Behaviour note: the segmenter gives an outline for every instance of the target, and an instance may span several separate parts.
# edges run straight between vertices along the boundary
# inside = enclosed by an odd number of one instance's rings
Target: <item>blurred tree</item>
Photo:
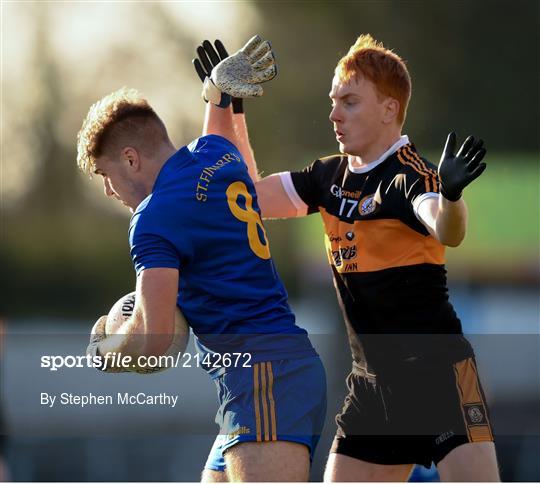
[[[21,11],[19,30],[28,34],[2,45],[5,52],[22,63],[3,70],[3,164],[0,268],[0,315],[96,316],[96,308],[104,308],[133,287],[134,277],[127,245],[127,217],[101,196],[92,196],[89,183],[76,171],[75,135],[90,103],[123,84],[137,87],[147,95],[165,120],[178,146],[199,134],[204,106],[199,97],[200,85],[190,65],[194,47],[204,38],[222,38],[231,52],[240,47],[244,38],[257,33],[272,40],[279,64],[279,76],[265,87],[264,98],[245,102],[253,143],[262,174],[305,167],[318,156],[334,153],[337,148],[328,116],[330,109],[328,94],[335,65],[360,33],[369,32],[406,59],[413,78],[413,94],[405,130],[424,153],[430,150],[436,158],[449,129],[483,135],[492,155],[501,150],[510,155],[492,157],[495,162],[525,167],[539,158],[539,3],[535,0],[494,0],[474,2],[459,0],[324,1],[207,3],[108,5],[68,3],[9,4],[10,15]],[[304,221],[267,222],[273,256],[291,294],[298,294],[302,273],[312,276],[327,271],[318,218],[312,216]],[[506,169],[489,171],[474,194],[486,195],[475,204],[486,209],[477,247],[462,262],[468,264],[484,243],[490,246],[489,254],[495,254],[506,241],[487,235],[497,231],[516,233],[500,216],[499,178],[490,175],[503,173],[513,191],[504,195],[509,199],[520,198],[520,172]],[[538,221],[527,222],[530,229],[521,241],[512,239],[513,254],[524,253],[524,244],[534,245],[534,228],[538,233]],[[538,205],[538,190],[529,179],[525,202]],[[499,269],[484,258],[481,263],[489,274]],[[33,55],[28,67],[23,61],[29,48]],[[19,184],[19,197],[11,197],[11,187]],[[527,168],[525,172],[538,179],[538,170]],[[456,251],[456,261],[468,252]]]

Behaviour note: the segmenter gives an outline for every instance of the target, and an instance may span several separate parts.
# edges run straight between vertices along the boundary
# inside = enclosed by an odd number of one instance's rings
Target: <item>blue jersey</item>
[[[252,362],[312,356],[316,354],[307,337],[306,332],[295,324],[295,318],[287,302],[287,294],[273,264],[265,231],[260,216],[255,189],[238,149],[222,136],[210,135],[195,140],[179,150],[165,163],[158,176],[151,194],[141,202],[132,216],[129,232],[131,253],[137,274],[147,268],[175,268],[180,271],[178,305],[196,335],[199,348],[205,353],[245,352],[252,354]],[[222,367],[216,374],[224,373]]]

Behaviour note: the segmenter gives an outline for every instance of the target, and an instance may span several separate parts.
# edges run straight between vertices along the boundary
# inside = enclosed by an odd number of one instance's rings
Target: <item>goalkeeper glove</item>
[[[263,89],[260,84],[275,78],[277,71],[274,55],[268,41],[264,41],[258,36],[253,36],[242,49],[218,63],[210,72],[210,76],[206,76],[203,87],[203,95],[204,99],[218,105],[223,103],[222,97],[224,93],[234,97],[242,98],[259,97],[263,95]]]
[[[191,60],[199,77],[204,84],[206,78],[210,77],[212,69],[221,61],[227,58],[229,55],[222,42],[219,39],[214,42],[215,47],[206,39],[197,49],[198,58]],[[233,113],[244,113],[242,98],[233,97],[232,99]],[[221,107],[228,107],[231,101],[229,94],[222,93],[221,101],[219,105]]]
[[[454,155],[454,151],[456,142],[456,135],[452,131],[448,136],[438,169],[440,184],[440,191],[443,197],[450,201],[455,202],[461,198],[463,189],[482,174],[486,167],[486,163],[480,163],[486,153],[482,139],[476,140],[471,135],[466,139],[456,155]]]

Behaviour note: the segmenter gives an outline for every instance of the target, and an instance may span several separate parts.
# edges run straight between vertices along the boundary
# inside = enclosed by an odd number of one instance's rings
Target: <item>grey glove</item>
[[[218,105],[222,100],[222,92],[238,98],[248,98],[259,97],[263,95],[263,89],[260,84],[274,78],[277,73],[277,68],[274,55],[269,42],[256,35],[248,41],[242,49],[218,63],[212,70],[210,78],[206,78],[203,87],[203,95],[204,99]]]

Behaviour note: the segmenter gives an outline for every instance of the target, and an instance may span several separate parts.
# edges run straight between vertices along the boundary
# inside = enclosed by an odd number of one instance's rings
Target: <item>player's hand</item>
[[[93,360],[94,368],[102,371],[115,373],[128,371],[127,369],[119,368],[113,368],[105,364],[105,358],[99,353],[98,348],[99,343],[107,337],[105,329],[107,320],[107,315],[103,315],[97,320],[92,329],[90,337],[90,341],[85,353],[93,358],[101,355],[102,366],[96,366]]]
[[[263,40],[258,36],[253,36],[244,47],[231,56],[218,63],[212,71],[210,77],[205,80],[203,88],[203,97],[212,103],[220,105],[222,92],[234,97],[243,98],[259,97],[263,95],[263,89],[260,84],[275,78],[277,71],[274,55],[269,42]]]
[[[90,340],[86,350],[86,354],[92,357],[101,356],[98,351],[98,346],[100,342],[106,338],[105,328],[106,326],[107,316],[105,315],[98,318],[98,319],[92,328],[90,336]]]
[[[207,78],[209,78],[214,67],[221,61],[229,57],[229,55],[225,47],[221,41],[217,39],[212,47],[211,41],[204,40],[202,44],[196,48],[198,58],[193,59],[192,62],[197,73],[203,84]],[[242,98],[233,97],[232,99],[233,113],[244,113]],[[222,93],[221,101],[219,104],[220,107],[228,107],[231,101],[231,97],[227,93]]]
[[[475,140],[474,136],[469,136],[462,145],[457,154],[454,155],[456,140],[456,134],[452,131],[448,136],[438,169],[440,181],[440,191],[444,198],[451,201],[456,201],[461,198],[463,189],[482,174],[486,167],[486,163],[480,163],[486,153],[482,139]]]
[[[90,339],[89,347],[99,344],[102,340],[106,338],[106,333],[105,328],[106,330],[107,315],[99,317],[92,328],[91,332]]]

